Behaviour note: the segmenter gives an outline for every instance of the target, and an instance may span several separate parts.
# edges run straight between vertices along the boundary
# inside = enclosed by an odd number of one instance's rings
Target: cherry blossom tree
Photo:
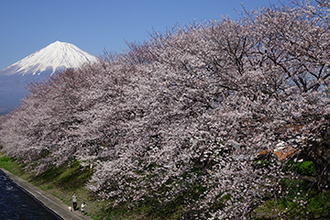
[[[291,147],[308,155],[317,163],[318,154],[310,154],[322,137],[327,137],[325,130],[329,124],[329,112],[330,54],[329,5],[327,1],[316,1],[315,3],[297,2],[291,6],[262,8],[249,12],[236,21],[229,18],[177,28],[165,33],[151,33],[149,41],[141,43],[129,43],[129,50],[121,54],[107,53],[96,64],[83,66],[79,69],[65,71],[44,82],[29,85],[29,93],[23,100],[21,106],[11,114],[0,118],[0,139],[3,152],[28,164],[40,173],[53,166],[58,166],[78,160],[95,169],[89,187],[104,199],[114,199],[117,204],[124,202],[130,205],[138,204],[144,201],[153,201],[160,206],[177,201],[178,195],[182,195],[180,202],[183,207],[182,218],[189,219],[196,218],[203,219],[246,218],[267,192],[278,187],[278,180],[285,174],[282,168],[284,161],[271,163],[268,167],[258,166],[256,161],[259,152],[275,149],[279,144]],[[329,184],[329,167],[324,166],[329,160],[325,157],[319,168],[319,187]],[[327,146],[322,145],[324,152],[328,152]]]

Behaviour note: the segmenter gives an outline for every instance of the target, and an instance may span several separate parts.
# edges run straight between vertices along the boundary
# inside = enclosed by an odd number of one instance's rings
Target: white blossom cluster
[[[172,203],[180,195],[186,195],[182,199],[186,219],[244,219],[265,194],[277,185],[276,178],[284,176],[278,165],[256,168],[255,159],[260,151],[278,148],[282,144],[289,144],[298,149],[306,146],[308,140],[319,138],[318,133],[312,132],[329,121],[330,107],[329,85],[330,81],[330,37],[328,5],[297,2],[296,6],[264,8],[250,12],[237,21],[227,18],[177,29],[165,34],[152,33],[149,41],[141,44],[131,43],[127,52],[120,54],[105,54],[96,64],[83,66],[78,69],[65,71],[42,83],[29,85],[29,95],[24,98],[20,107],[10,114],[0,117],[0,139],[3,152],[28,164],[40,174],[52,166],[60,166],[76,159],[93,168],[94,174],[88,187],[105,199],[114,198],[117,204],[125,202],[131,205],[152,198],[160,204]]]

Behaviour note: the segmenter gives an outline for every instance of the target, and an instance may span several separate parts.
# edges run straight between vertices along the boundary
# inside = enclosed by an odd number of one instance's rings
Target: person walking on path
[[[86,205],[84,201],[81,205],[81,212],[83,215],[85,211],[85,207]]]
[[[75,211],[77,207],[77,196],[75,192],[74,193],[72,197],[73,210]]]

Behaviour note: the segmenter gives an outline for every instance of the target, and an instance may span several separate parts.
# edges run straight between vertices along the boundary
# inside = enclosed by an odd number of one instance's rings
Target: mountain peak
[[[8,67],[0,71],[0,75],[14,75],[18,74],[23,76],[27,74],[28,75],[39,75],[45,71],[51,75],[57,72],[66,68],[76,68],[86,62],[90,63],[98,61],[95,57],[80,49],[74,45],[66,42],[55,41],[55,42],[36,52],[28,56]]]
[[[69,43],[55,41],[55,42],[15,63],[8,67],[0,71],[0,114],[7,114],[19,105],[20,101],[28,91],[27,91],[26,87],[28,83],[41,81],[48,78],[48,76],[52,75],[67,68],[76,68],[80,66],[84,63],[92,63],[98,61],[95,57],[83,51],[74,45]]]

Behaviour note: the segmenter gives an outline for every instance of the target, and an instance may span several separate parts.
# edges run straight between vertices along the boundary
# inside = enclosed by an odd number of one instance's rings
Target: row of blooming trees
[[[235,218],[246,217],[270,188],[276,188],[278,182],[273,180],[284,175],[278,162],[266,168],[255,166],[255,160],[258,152],[275,148],[279,142],[300,150],[313,150],[313,146],[309,144],[319,140],[323,128],[329,124],[330,43],[329,14],[329,2],[319,1],[314,4],[297,2],[295,6],[271,7],[248,12],[237,21],[227,18],[217,21],[192,25],[164,34],[152,33],[148,42],[129,44],[129,50],[121,54],[107,54],[97,63],[83,66],[79,69],[65,71],[44,82],[30,85],[29,93],[15,111],[1,118],[0,139],[3,152],[21,160],[40,173],[53,166],[60,166],[76,159],[94,168],[94,174],[88,187],[106,199],[111,198],[116,200],[116,204],[126,202],[133,205],[150,199],[160,206],[178,202],[178,195],[183,195],[180,201],[182,219]],[[318,177],[323,178],[328,174],[324,173]]]

